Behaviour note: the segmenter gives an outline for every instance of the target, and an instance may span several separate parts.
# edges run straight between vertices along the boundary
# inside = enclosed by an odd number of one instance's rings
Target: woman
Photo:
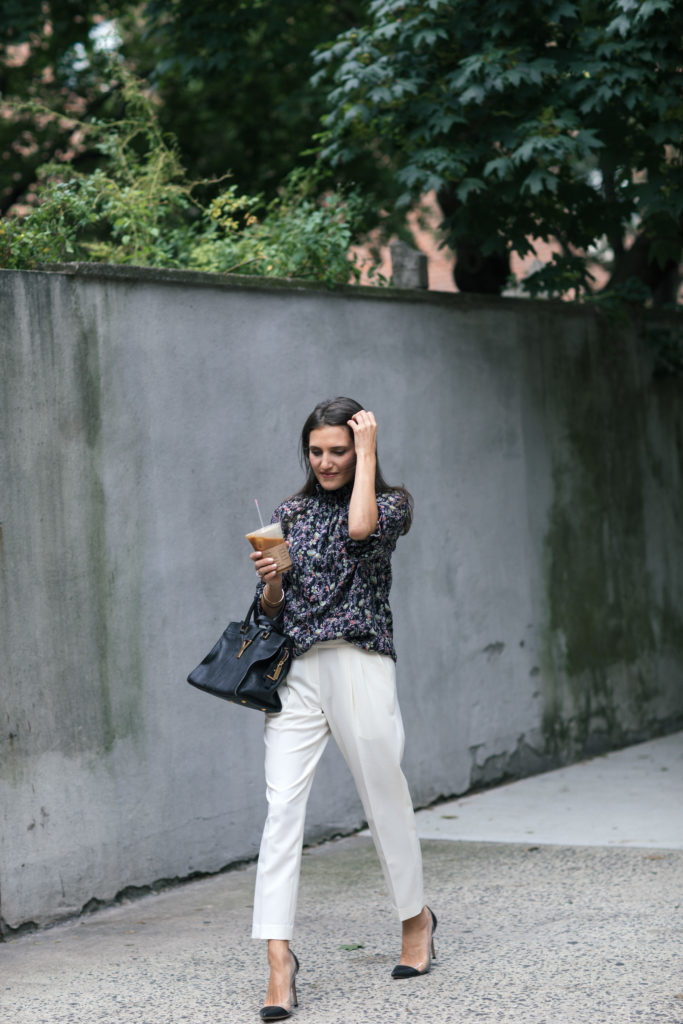
[[[400,767],[404,735],[395,689],[395,654],[388,596],[391,583],[391,555],[399,535],[410,529],[413,501],[405,489],[386,485],[376,457],[377,426],[374,415],[349,398],[337,398],[317,405],[302,428],[301,455],[308,474],[302,490],[276,508],[272,520],[280,522],[289,545],[292,569],[282,577],[272,559],[255,551],[251,556],[260,579],[258,592],[263,612],[271,618],[281,617],[283,630],[292,638],[294,658],[285,685],[281,686],[282,712],[265,716],[265,759],[268,811],[258,862],[254,908],[253,937],[268,939],[269,985],[261,1017],[267,1021],[286,1019],[296,1003],[295,977],[300,964],[288,947],[293,930],[303,840],[305,809],[316,767],[330,734],[335,738],[354,778],[380,859],[391,897],[402,923],[402,959],[392,972],[394,978],[416,977],[430,971],[436,918],[423,901],[421,854],[408,787]]]

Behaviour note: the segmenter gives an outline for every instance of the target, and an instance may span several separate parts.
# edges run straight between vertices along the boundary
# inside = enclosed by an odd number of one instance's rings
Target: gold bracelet
[[[284,600],[284,591],[281,596],[278,602],[271,602],[265,595],[265,586],[262,592],[261,599],[262,603],[273,609],[278,609]]]

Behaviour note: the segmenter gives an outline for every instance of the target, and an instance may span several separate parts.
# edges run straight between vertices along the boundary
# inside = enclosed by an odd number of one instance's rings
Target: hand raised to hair
[[[374,415],[371,411],[361,410],[352,417],[347,423],[353,434],[356,456],[365,455],[375,455],[377,439],[377,424]]]

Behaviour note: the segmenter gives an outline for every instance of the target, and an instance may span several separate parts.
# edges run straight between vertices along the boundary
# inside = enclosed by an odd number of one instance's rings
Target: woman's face
[[[309,437],[309,461],[317,480],[324,489],[330,491],[338,489],[353,480],[355,472],[356,458],[353,440],[350,429],[342,426],[324,426],[311,431]]]

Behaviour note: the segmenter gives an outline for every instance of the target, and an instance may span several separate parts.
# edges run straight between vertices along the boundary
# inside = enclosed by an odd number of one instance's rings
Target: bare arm
[[[347,422],[353,434],[356,456],[356,466],[354,482],[349,506],[348,523],[349,535],[354,540],[364,540],[376,530],[378,521],[378,511],[375,490],[377,426],[373,412],[362,410]]]

